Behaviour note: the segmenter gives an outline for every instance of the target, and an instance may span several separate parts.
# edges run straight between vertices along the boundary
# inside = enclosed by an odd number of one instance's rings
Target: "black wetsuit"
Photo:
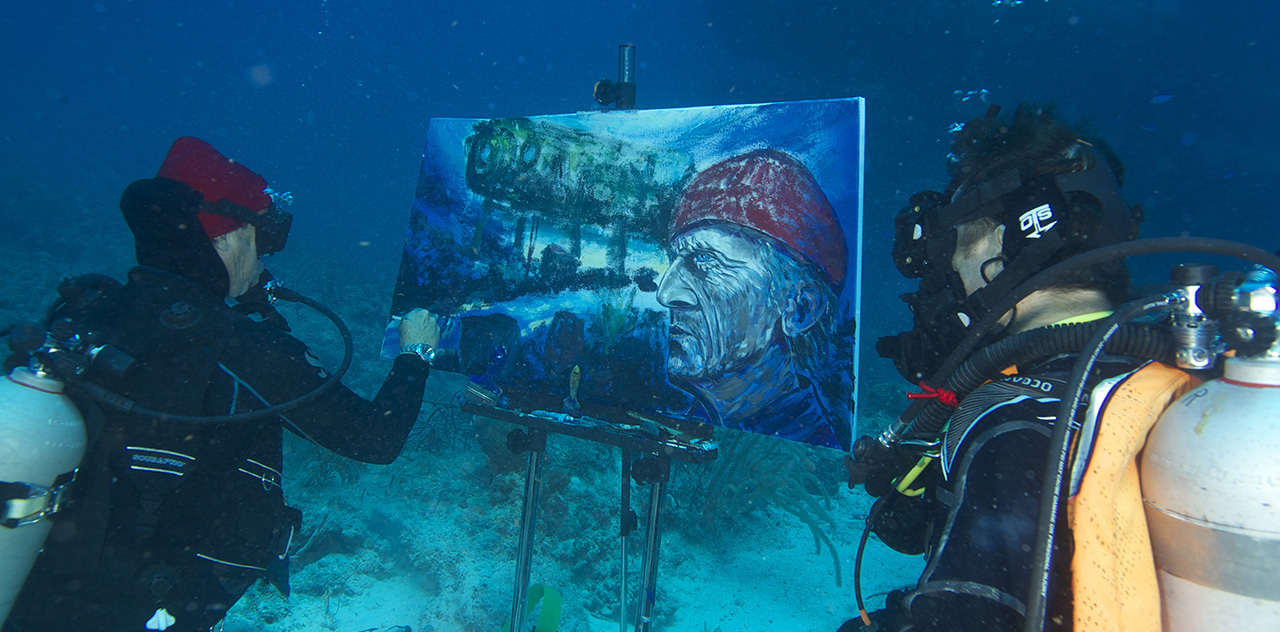
[[[177,423],[105,409],[103,424],[80,470],[73,509],[59,519],[16,604],[5,632],[116,631],[140,632],[159,608],[177,618],[169,632],[203,631],[219,621],[253,581],[267,575],[279,586],[286,580],[288,542],[297,532],[302,514],[285,505],[281,488],[282,426],[341,455],[369,463],[388,464],[397,457],[418,414],[429,366],[415,355],[401,355],[372,403],[339,385],[312,402],[267,419],[220,424]],[[94,381],[148,408],[177,414],[214,416],[251,411],[290,400],[314,390],[329,376],[302,343],[282,330],[239,314],[204,286],[154,268],[135,268],[126,285],[76,317],[80,323],[108,335],[107,342],[138,360],[127,378],[100,377]]]
[[[928,522],[927,565],[914,591],[891,593],[884,610],[873,614],[882,631],[1012,632],[1022,630],[1030,584],[1044,470],[1054,423],[1074,357],[1060,357],[982,386],[963,399],[948,425],[942,458],[933,465],[946,471],[946,478],[937,477],[924,498]],[[1070,583],[1071,535],[1066,518],[1059,515],[1046,630],[1070,630],[1072,625]],[[1105,358],[1098,363],[1089,383],[1131,371],[1141,363],[1132,359]],[[842,630],[861,627],[850,622]]]

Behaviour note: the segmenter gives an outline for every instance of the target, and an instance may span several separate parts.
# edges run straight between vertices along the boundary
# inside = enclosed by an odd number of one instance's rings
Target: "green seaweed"
[[[620,292],[616,301],[608,300],[603,303],[600,311],[593,315],[593,325],[600,333],[602,341],[602,353],[608,356],[614,342],[620,338],[634,331],[639,322],[639,316],[634,308],[634,301],[637,289],[633,286],[623,297]]]

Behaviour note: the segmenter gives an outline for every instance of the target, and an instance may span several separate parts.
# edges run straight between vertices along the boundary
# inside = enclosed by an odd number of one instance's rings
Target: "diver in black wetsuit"
[[[1036,273],[1073,255],[1135,237],[1142,214],[1119,198],[1122,167],[1108,147],[1053,119],[1052,112],[1023,104],[1011,119],[1000,117],[998,107],[966,125],[955,141],[947,164],[953,179],[945,193],[917,193],[899,218],[894,257],[903,275],[922,279],[919,291],[904,297],[912,306],[915,328],[910,332],[882,339],[877,349],[914,383],[933,377],[941,362],[996,301]],[[884,496],[868,522],[881,539],[902,553],[926,554],[927,566],[914,590],[891,592],[884,610],[871,613],[869,629],[859,617],[846,622],[840,631],[1022,630],[1026,614],[1049,439],[1075,355],[1050,355],[1026,363],[963,396],[937,440],[935,459],[918,463],[913,455],[906,467],[927,463],[919,477]],[[1128,271],[1118,262],[1097,265],[1029,295],[1003,318],[1005,336],[1103,319],[1128,295]],[[1064,518],[1057,530],[1045,629],[1072,629],[1073,615],[1071,529]],[[1135,358],[1102,356],[1086,384],[1128,374],[1144,364]]]
[[[254,581],[265,577],[287,594],[289,545],[300,527],[301,513],[285,504],[282,492],[282,427],[342,455],[368,463],[388,464],[398,456],[418,413],[440,327],[426,310],[415,310],[404,317],[399,332],[405,347],[372,403],[340,385],[302,405],[270,418],[222,423],[192,423],[126,413],[105,406],[75,484],[73,507],[60,516],[4,627],[4,632],[113,631],[205,631],[216,624]],[[303,343],[289,335],[283,319],[268,304],[256,305],[260,319],[246,315],[247,298],[261,294],[259,256],[283,248],[291,216],[272,205],[261,176],[226,158],[198,138],[181,138],[174,143],[157,178],[132,183],[122,195],[121,208],[135,237],[138,263],[125,284],[66,314],[136,360],[133,369],[122,377],[101,377],[98,384],[151,410],[180,415],[217,417],[259,410],[317,390],[329,375]],[[243,297],[235,310],[224,297]]]

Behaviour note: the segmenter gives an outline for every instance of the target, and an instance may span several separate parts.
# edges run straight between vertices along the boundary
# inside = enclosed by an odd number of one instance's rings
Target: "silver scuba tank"
[[[1206,383],[1184,396],[1167,410],[1148,437],[1141,468],[1142,486],[1162,596],[1165,630],[1265,630],[1280,626],[1280,461],[1275,453],[1280,446],[1280,360],[1228,358],[1224,377]]]
[[[0,380],[0,482],[4,483],[7,501],[0,504],[0,587],[0,624],[5,620],[53,524],[49,517],[62,503],[64,482],[78,466],[86,451],[86,432],[83,420],[76,407],[64,393],[64,383],[53,376],[19,367]]]
[[[1225,321],[1223,331],[1249,339],[1266,334],[1256,356],[1227,358],[1223,377],[1202,384],[1169,406],[1147,438],[1140,471],[1147,518],[1160,585],[1164,631],[1263,630],[1280,628],[1280,460],[1275,453],[1280,446],[1280,343],[1275,343],[1276,294],[1275,277],[1264,274],[1244,283],[1233,300],[1238,310],[1257,316],[1249,320]]]

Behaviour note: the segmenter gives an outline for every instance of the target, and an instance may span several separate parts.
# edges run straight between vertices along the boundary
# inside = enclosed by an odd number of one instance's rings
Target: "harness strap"
[[[162,497],[155,494],[143,494],[139,502],[140,510],[136,517],[135,528],[135,540],[140,543],[145,542],[154,536],[159,522],[159,509],[162,503]]]
[[[0,481],[0,526],[12,529],[36,523],[41,519],[55,514],[65,507],[76,471],[60,474],[55,480],[53,486],[45,486],[33,483]]]

